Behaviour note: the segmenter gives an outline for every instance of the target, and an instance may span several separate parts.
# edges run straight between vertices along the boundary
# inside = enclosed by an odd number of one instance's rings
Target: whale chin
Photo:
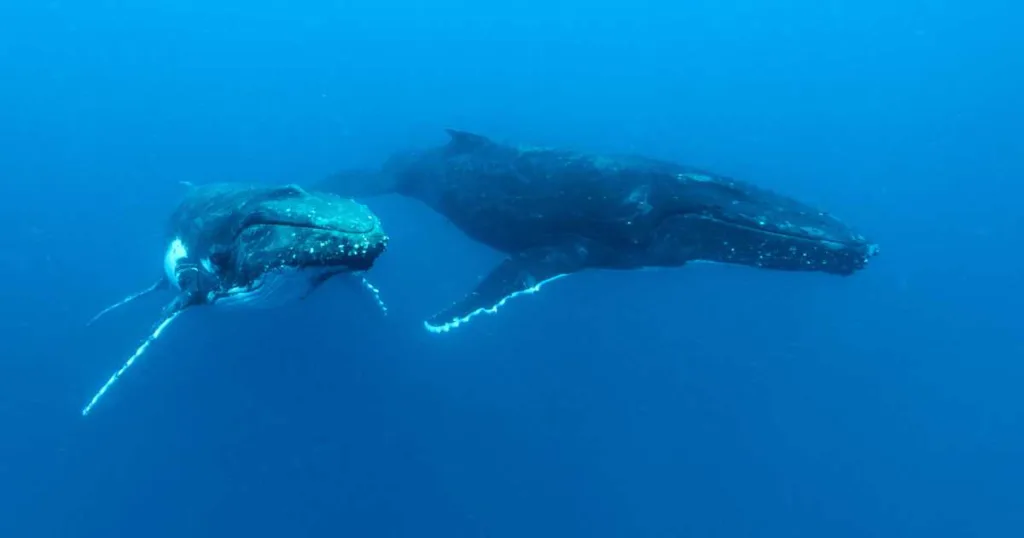
[[[238,309],[272,309],[301,301],[332,276],[346,271],[338,268],[326,267],[297,267],[284,266],[268,271],[246,286],[230,288],[212,299],[211,304],[219,308]]]

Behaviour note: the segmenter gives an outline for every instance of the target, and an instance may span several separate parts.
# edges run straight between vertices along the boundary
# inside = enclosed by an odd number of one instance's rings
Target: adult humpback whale
[[[269,186],[238,184],[215,184],[192,188],[170,217],[167,241],[169,245],[164,258],[164,275],[150,287],[100,312],[89,324],[111,310],[151,292],[172,288],[177,291],[174,298],[164,309],[152,332],[122,367],[105,384],[82,411],[85,416],[113,384],[183,311],[197,305],[269,307],[303,298],[334,275],[367,271],[385,250],[388,240],[377,217],[366,206],[333,194],[308,192],[297,186]],[[376,288],[362,279],[381,305]]]
[[[431,332],[446,332],[482,313],[493,313],[513,296],[537,291],[546,282],[589,268],[626,269],[681,266],[694,261],[724,262],[768,269],[822,272],[848,276],[864,267],[878,247],[829,214],[792,199],[754,185],[687,166],[636,156],[594,155],[570,151],[505,145],[476,134],[448,129],[450,140],[445,146],[395,155],[378,171],[345,171],[319,182],[316,187],[348,197],[394,193],[418,199],[445,216],[470,237],[505,253],[508,257],[463,298],[424,322]]]

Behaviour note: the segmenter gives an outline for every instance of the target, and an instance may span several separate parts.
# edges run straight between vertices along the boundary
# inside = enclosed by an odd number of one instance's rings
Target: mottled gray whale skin
[[[294,185],[276,186],[249,184],[221,183],[190,188],[169,219],[166,240],[168,245],[164,258],[164,275],[148,288],[100,312],[90,323],[114,309],[145,295],[161,290],[174,289],[174,298],[165,307],[149,335],[116,373],[112,375],[83,410],[86,416],[105,393],[181,313],[194,306],[271,307],[303,299],[334,275],[368,271],[389,243],[378,218],[366,206],[334,194],[310,192]],[[362,283],[376,295],[376,289],[363,278]]]
[[[448,129],[450,140],[443,146],[395,155],[378,171],[344,171],[323,180],[315,187],[345,196],[365,196],[393,193],[417,199],[439,212],[470,237],[508,255],[471,293],[425,321],[429,331],[445,332],[469,321],[479,313],[493,312],[512,296],[535,291],[547,281],[590,268],[621,269],[680,266],[697,261],[729,263],[759,268],[850,275],[862,269],[878,251],[877,246],[833,216],[791,198],[751,184],[695,168],[644,157],[588,154],[572,151],[501,144],[476,134]]]
[[[309,192],[296,185],[275,186],[224,183],[194,187],[170,217],[167,238],[169,245],[164,267],[166,280],[197,304],[239,304],[244,302],[246,306],[275,306],[276,302],[260,292],[262,288],[283,277],[295,284],[307,280],[307,294],[335,274],[368,271],[386,248],[388,240],[377,217],[364,205],[331,193]],[[188,271],[196,271],[198,275],[187,277]],[[182,278],[188,278],[188,283],[183,286]]]

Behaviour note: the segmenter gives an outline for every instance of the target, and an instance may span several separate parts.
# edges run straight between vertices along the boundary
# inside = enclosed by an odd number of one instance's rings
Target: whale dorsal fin
[[[447,134],[451,137],[447,148],[456,152],[465,152],[472,151],[484,146],[492,144],[491,140],[484,136],[464,131],[452,129],[446,129]]]
[[[444,333],[465,324],[481,314],[494,314],[511,299],[518,296],[536,293],[547,283],[581,270],[585,267],[580,253],[570,248],[538,248],[518,253],[506,259],[489,273],[469,294],[424,322],[428,331],[435,333]]]
[[[143,355],[147,349],[175,319],[192,304],[186,295],[180,295],[165,307],[159,319],[154,325],[150,334],[138,347],[125,363],[105,383],[82,410],[82,416],[88,415],[101,398],[122,375],[133,365],[135,361]]]

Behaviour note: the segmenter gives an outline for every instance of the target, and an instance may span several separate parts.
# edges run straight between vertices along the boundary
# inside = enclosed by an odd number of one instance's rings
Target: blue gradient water
[[[0,6],[0,293],[4,305],[0,361],[0,535],[4,537],[444,536],[731,537],[1021,536],[1024,531],[1024,434],[1021,210],[1024,140],[1022,8],[1008,2],[922,1],[517,2],[188,2],[7,3]],[[369,200],[393,239],[372,276],[390,310],[383,318],[372,300],[340,284],[326,286],[303,304],[262,313],[197,309],[177,321],[86,420],[81,406],[147,333],[166,298],[149,297],[85,329],[93,313],[160,276],[164,219],[178,201],[182,181],[309,182],[343,167],[375,165],[393,150],[442,143],[446,127],[474,130],[498,139],[667,158],[757,182],[831,210],[882,244],[868,271],[846,278],[703,266],[671,271],[575,274],[449,335],[430,335],[419,322],[464,292],[500,258],[417,203],[393,197]]]

